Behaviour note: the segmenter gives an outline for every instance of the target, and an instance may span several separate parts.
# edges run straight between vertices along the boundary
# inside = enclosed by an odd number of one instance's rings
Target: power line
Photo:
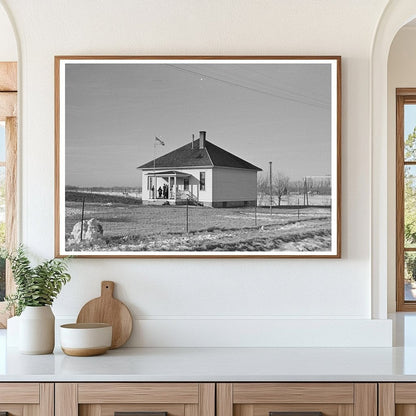
[[[283,95],[278,95],[265,91],[259,90],[255,88],[247,86],[234,82],[225,80],[212,76],[188,69],[186,69],[176,65],[169,64],[167,65],[175,68],[182,71],[187,72],[210,79],[227,84],[245,89],[251,91],[281,99],[315,107],[326,108],[330,106],[324,104],[318,103],[314,103],[294,98],[282,96]]]
[[[308,95],[300,93],[301,92],[295,92],[279,87],[274,87],[281,91],[288,94],[300,97],[305,99],[316,103],[321,104],[327,107],[329,106],[329,104],[326,100],[308,96]],[[254,69],[250,71],[253,72],[266,79],[267,80],[273,80],[273,78]],[[267,84],[256,79],[256,83],[267,87]]]

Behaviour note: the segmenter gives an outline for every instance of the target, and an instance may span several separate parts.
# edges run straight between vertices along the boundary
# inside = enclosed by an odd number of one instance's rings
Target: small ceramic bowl
[[[111,347],[112,335],[112,326],[105,323],[73,323],[69,324],[61,325],[60,332],[61,348],[65,354],[73,356],[90,356],[103,354]]]

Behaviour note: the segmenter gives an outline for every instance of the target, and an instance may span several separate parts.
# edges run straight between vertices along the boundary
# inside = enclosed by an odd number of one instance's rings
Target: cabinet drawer
[[[38,404],[40,400],[39,383],[0,383],[0,403],[10,403],[33,404]]]
[[[56,416],[90,416],[94,415],[111,416],[124,413],[133,415],[137,413],[142,416],[215,416],[215,384],[211,383],[60,383],[55,385],[56,409]]]
[[[109,384],[97,383],[80,383],[78,386],[78,402],[81,403],[188,403],[197,404],[199,401],[199,383],[194,383],[185,384],[177,383],[113,383]]]
[[[416,383],[379,383],[379,416],[412,416],[416,415]]]
[[[54,416],[54,407],[53,384],[47,383],[0,383],[0,415],[17,416],[35,415],[50,416]]]
[[[233,383],[219,383],[217,387],[217,416],[319,416],[377,416],[377,385],[373,383]]]

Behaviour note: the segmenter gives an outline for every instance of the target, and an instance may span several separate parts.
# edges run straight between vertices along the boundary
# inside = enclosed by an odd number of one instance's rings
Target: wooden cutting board
[[[112,325],[112,340],[111,349],[117,348],[123,345],[130,337],[132,330],[132,317],[127,307],[120,301],[113,297],[113,293],[115,284],[111,281],[103,281],[101,284],[101,296],[90,301],[83,306],[77,317],[77,323],[107,323]]]

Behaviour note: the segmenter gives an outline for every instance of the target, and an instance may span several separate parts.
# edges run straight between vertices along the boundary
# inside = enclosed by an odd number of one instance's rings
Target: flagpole
[[[152,198],[155,199],[156,191],[157,193],[156,186],[156,175],[155,171],[156,167],[156,139],[154,142],[154,151],[153,172],[153,177],[154,181],[152,194]]]
[[[157,190],[156,177],[156,148],[157,144],[159,144],[163,146],[165,146],[165,143],[159,137],[155,136],[154,144],[153,165],[153,178],[155,183],[154,184],[153,199],[157,199],[155,198]]]

